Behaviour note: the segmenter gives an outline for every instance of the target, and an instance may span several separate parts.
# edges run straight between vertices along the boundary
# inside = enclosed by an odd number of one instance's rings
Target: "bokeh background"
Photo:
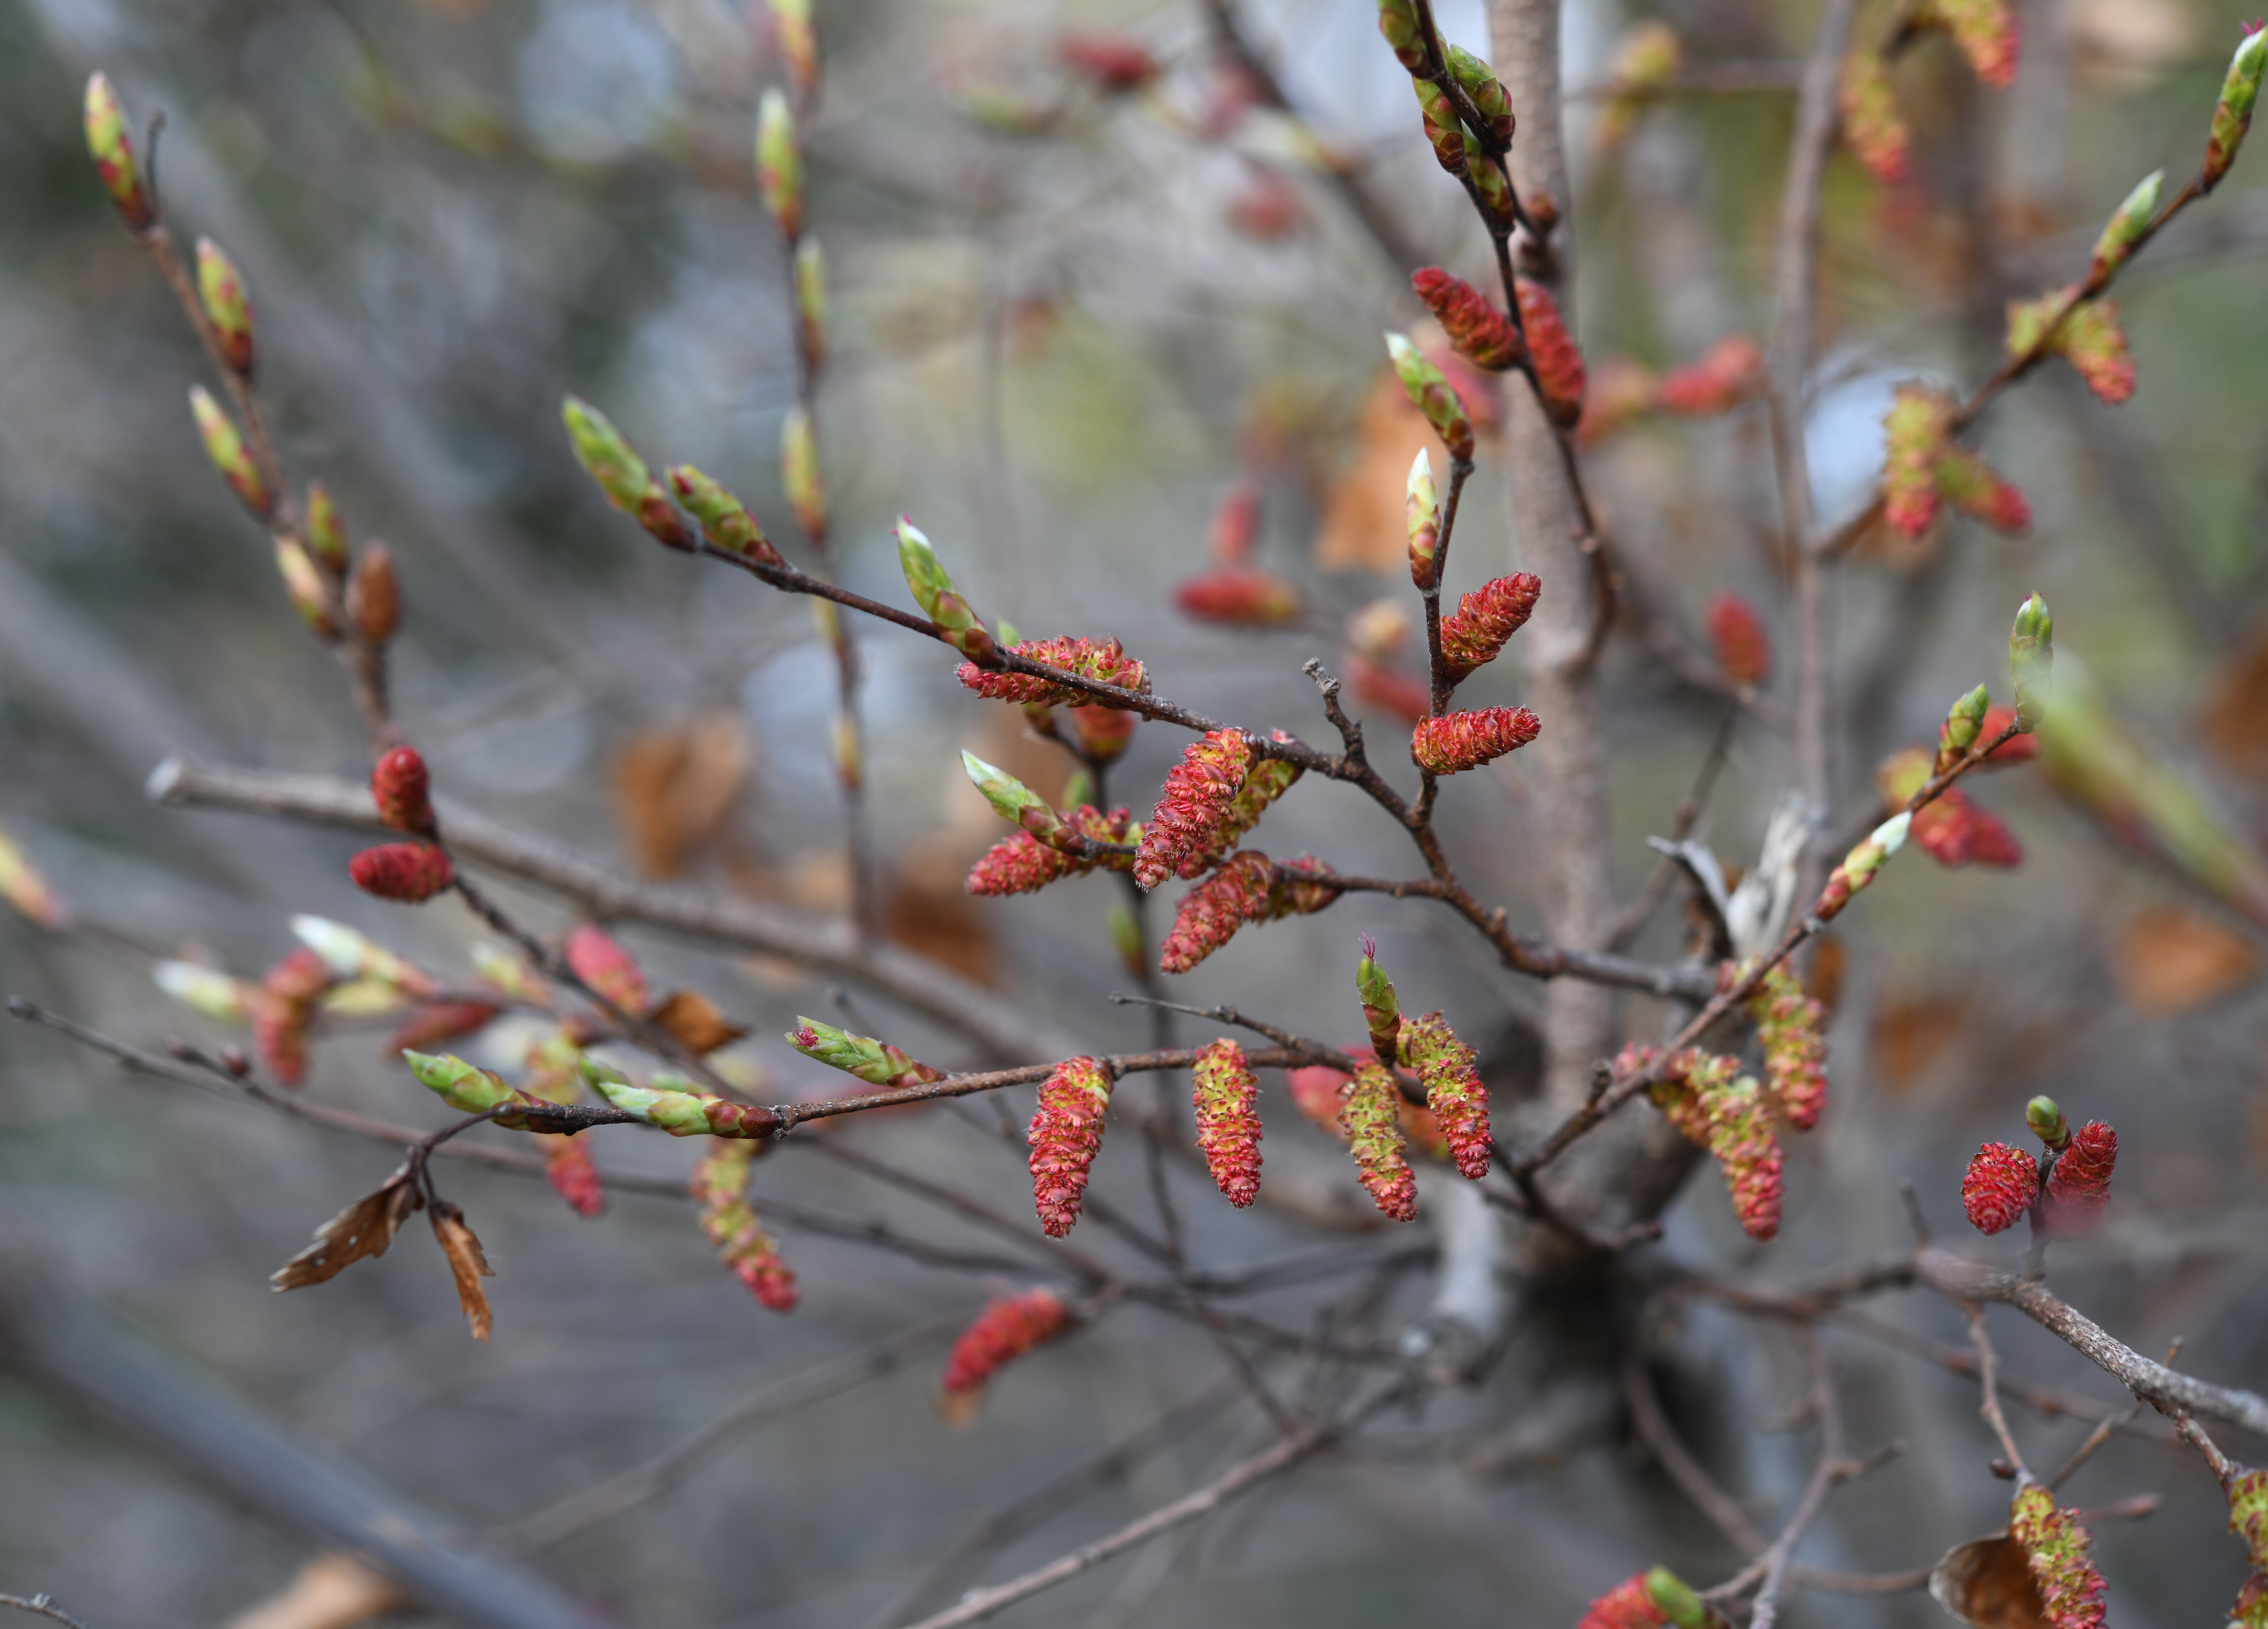
[[[87,917],[251,976],[307,910],[355,925],[437,969],[461,969],[479,925],[447,902],[415,913],[357,894],[348,837],[158,807],[141,794],[166,755],[353,775],[363,764],[352,710],[330,662],[290,614],[268,549],[203,463],[183,393],[207,376],[171,298],[105,203],[78,130],[86,73],[101,67],[138,116],[163,108],[160,176],[185,238],[209,232],[249,280],[265,357],[263,387],[288,466],[336,494],[357,537],[383,536],[405,586],[397,706],[449,792],[631,868],[821,912],[842,907],[830,661],[802,604],[652,548],[576,468],[557,424],[569,390],[598,401],[648,455],[707,468],[792,537],[773,450],[795,391],[784,267],[747,158],[757,92],[777,77],[755,9],[736,0],[0,0],[0,822]],[[1486,248],[1359,0],[1269,0],[1240,11],[1305,119],[1256,105],[1193,5],[820,0],[827,86],[808,181],[833,273],[835,359],[820,395],[843,572],[866,592],[900,595],[887,523],[924,526],[978,607],[1027,632],[1117,634],[1161,689],[1208,711],[1325,739],[1305,660],[1344,669],[1365,607],[1416,608],[1398,567],[1400,479],[1423,432],[1381,379],[1381,328],[1418,318],[1404,252],[1478,276]],[[2260,861],[2268,774],[2268,154],[2250,154],[2133,271],[2121,297],[2142,380],[2104,409],[2049,368],[1992,412],[1987,453],[2025,488],[2036,521],[2009,541],[1969,525],[1861,541],[1832,579],[1837,822],[1863,829],[1888,753],[1928,739],[2032,588],[2132,743],[2126,783],[2194,790],[2143,839],[2111,830],[2099,800],[2036,769],[1977,792],[2026,851],[2016,870],[1941,870],[1918,855],[1895,867],[1837,931],[1832,1101],[1792,1161],[1788,1220],[1769,1250],[1747,1245],[1705,1172],[1689,1185],[1655,1261],[1782,1279],[1904,1240],[1898,1179],[1949,1231],[1960,1169],[2034,1091],[2117,1124],[2124,1140],[2111,1223],[2058,1255],[2059,1286],[2139,1349],[2183,1338],[2182,1364],[2237,1384],[2268,1381]],[[60,1038],[0,1025],[0,1243],[103,1308],[166,1361],[476,1531],[504,1525],[659,1450],[765,1380],[973,1312],[1038,1272],[928,1267],[778,1222],[805,1304],[787,1320],[759,1309],[717,1265],[681,1203],[622,1197],[579,1223],[539,1185],[452,1173],[498,1272],[496,1338],[475,1347],[440,1262],[412,1235],[385,1259],[298,1296],[264,1277],[393,1161],[388,1151],[126,1078]],[[1138,1307],[1006,1375],[972,1426],[932,1406],[943,1334],[886,1378],[770,1426],[681,1485],[529,1563],[619,1622],[878,1625],[1104,1532],[1268,1440],[1266,1419],[1234,1393],[1123,1474],[1043,1501],[944,1580],[930,1573],[988,1513],[1222,1382],[1205,1330]],[[1899,380],[1975,381],[1993,365],[2005,299],[2067,281],[2109,210],[2150,169],[2195,163],[2235,19],[2204,0],[2027,0],[2023,71],[2006,92],[1982,91],[1940,42],[1901,64],[1897,85],[1918,129],[1916,181],[1886,193],[1839,154],[1829,171],[1819,366],[1807,431],[1830,516],[1859,509],[1881,452],[1880,417]],[[1572,1623],[1584,1601],[1653,1559],[1712,1581],[1737,1560],[1630,1443],[1611,1406],[1539,1450],[1520,1434],[1556,1415],[1530,1367],[1506,1365],[1232,1513],[1002,1619],[1013,1624]],[[1596,370],[1609,355],[1660,368],[1735,332],[1761,335],[1793,80],[1811,8],[1572,0],[1567,16],[1578,331]],[[1094,1049],[1140,1044],[1151,1021],[1104,999],[1135,982],[1118,964],[1108,878],[980,904],[960,889],[998,834],[954,749],[1058,789],[1068,763],[951,683],[935,646],[864,630],[872,800],[895,935],[1013,994]],[[1728,704],[1690,678],[1708,597],[1724,588],[1761,608],[1784,648],[1789,630],[1761,412],[1643,424],[1592,453],[1604,520],[1689,660],[1683,678],[1634,628],[1604,669],[1617,874],[1634,896]],[[225,1621],[274,1594],[318,1548],[55,1389],[0,1373],[0,1589],[54,1591],[96,1629]],[[1900,1568],[1995,1525],[1973,1389],[1927,1360],[1831,1330],[1855,1444],[1907,1452],[1837,1498],[1804,1555],[1822,1566]],[[1517,1028],[1537,994],[1425,902],[1353,901],[1253,932],[1175,984],[1344,1039],[1358,1017],[1345,984],[1356,933],[1470,1036]],[[1809,1448],[1784,1426],[1802,1379],[1780,1339],[1697,1303],[1647,1322],[1674,1410],[1719,1476],[1759,1518],[1786,1507]],[[2115,1614],[2132,1625],[2214,1621],[2242,1574],[2193,1457],[2115,1442],[2073,1485],[2079,1503],[2165,1502],[2102,1536]],[[1369,1265],[1260,1303],[1288,1327],[1325,1309],[1388,1340],[1425,1303],[1428,1267],[1344,1213],[1234,1215],[1175,1166],[1193,1254],[1222,1271],[1329,1245]],[[134,955],[0,921],[0,986],[140,1043],[222,1033],[166,1000]],[[777,1036],[840,1000],[790,961],[719,956],[631,931],[662,986],[702,989],[754,1031],[735,1050],[784,1095],[826,1087]],[[1261,500],[1258,560],[1300,585],[1286,626],[1224,631],[1174,609],[1226,497]],[[842,1134],[1022,1216],[1025,1176],[986,1105]],[[757,1201],[1020,1252],[839,1162],[784,1150],[758,1169]],[[1735,728],[1698,833],[1733,866],[1791,779],[1780,674]],[[1444,827],[1467,877],[1531,924],[1535,857],[1522,843],[1523,770],[1462,777]],[[1269,818],[1278,852],[1315,851],[1344,871],[1407,869],[1414,857],[1351,791],[1305,785]],[[380,1030],[322,1042],[310,1090],[328,1102],[438,1124]],[[1736,91],[1688,91],[1609,114],[1617,41],[1650,18]],[[1123,30],[1162,71],[1131,93],[1099,92],[1058,60],[1066,31]],[[1337,1178],[1341,1155],[1266,1084],[1270,1180]],[[1458,535],[1456,588],[1512,557],[1488,446]],[[1999,1325],[2013,1372],[2100,1399],[2114,1396],[2084,1363],[2029,1326]],[[1794,1603],[1800,1624],[1941,1621],[1925,1596]],[[1113,775],[1138,810],[1182,743],[1145,726]],[[1108,1148],[1097,1192],[1138,1214],[1148,1199],[1130,1131]],[[853,994],[854,1026],[943,1062],[954,1045]],[[617,1136],[601,1162],[676,1173],[688,1156]],[[1958,1341],[1948,1308],[1892,1297],[1886,1319]],[[1678,955],[1687,935],[1675,897],[1634,942]],[[2018,1426],[2052,1464],[2085,1426]],[[1316,1396],[1347,1383],[1329,1365],[1270,1370]],[[1454,39],[1485,45],[1477,4],[1443,4]],[[1484,674],[1476,698],[1516,701],[1516,664]]]

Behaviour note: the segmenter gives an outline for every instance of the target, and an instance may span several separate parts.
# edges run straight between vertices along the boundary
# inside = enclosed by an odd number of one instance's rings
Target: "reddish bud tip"
[[[448,888],[454,875],[447,853],[433,844],[404,843],[379,845],[357,852],[350,862],[350,875],[357,886],[374,896],[403,903],[422,903]]]
[[[633,956],[608,933],[593,925],[583,924],[570,932],[563,947],[563,957],[578,979],[606,1001],[633,1017],[644,1015],[652,1003],[647,979]]]
[[[2058,1236],[2072,1237],[2091,1229],[2107,1205],[2117,1148],[2117,1132],[2110,1124],[2095,1120],[2079,1129],[2056,1161],[2046,1187],[2044,1217]]]
[[[372,795],[381,822],[394,829],[422,836],[430,836],[436,827],[429,794],[430,780],[428,769],[420,754],[409,746],[394,747],[380,757],[373,770],[372,778]]]

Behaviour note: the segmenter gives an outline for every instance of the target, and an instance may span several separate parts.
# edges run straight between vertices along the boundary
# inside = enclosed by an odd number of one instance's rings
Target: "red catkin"
[[[1239,1208],[1249,1206],[1256,1198],[1260,1178],[1262,1124],[1256,1108],[1256,1080],[1241,1047],[1232,1039],[1221,1037],[1201,1050],[1193,1067],[1193,1101],[1198,1144],[1219,1191]]]
[[[2105,1581],[2091,1559],[2091,1538],[2068,1510],[2058,1507],[2045,1487],[2029,1482],[2016,1494],[2011,1507],[2010,1536],[2026,1552],[2028,1567],[2039,1593],[2043,1620],[2055,1629],[2096,1629],[2103,1623]]]
[[[1646,1574],[1633,1575],[1590,1603],[1577,1629],[1663,1629],[1668,1621],[1647,1590]]]
[[[1270,627],[1290,622],[1299,615],[1303,603],[1297,586],[1279,574],[1247,564],[1221,566],[1183,581],[1174,589],[1174,604],[1183,614],[1199,621],[1234,627]]]
[[[1413,272],[1411,280],[1414,291],[1431,311],[1458,352],[1478,367],[1501,372],[1517,365],[1523,352],[1520,335],[1506,318],[1475,287],[1436,267],[1428,266]]]
[[[949,1397],[979,1390],[1001,1367],[1064,1333],[1071,1324],[1071,1310],[1056,1294],[1042,1287],[1016,1295],[994,1299],[956,1340],[943,1375],[942,1389]]]
[[[792,1312],[799,1301],[796,1277],[778,1254],[775,1242],[763,1229],[745,1194],[750,1167],[760,1145],[752,1140],[718,1139],[696,1165],[690,1183],[691,1192],[700,1205],[700,1220],[704,1234],[721,1258],[763,1307],[780,1314]]]
[[[1182,897],[1174,923],[1160,947],[1160,966],[1164,972],[1187,973],[1228,941],[1241,926],[1265,913],[1274,867],[1266,854],[1247,850],[1233,857],[1215,874]]]
[[[378,760],[372,775],[372,791],[379,815],[383,822],[394,829],[419,836],[431,836],[434,829],[434,816],[430,800],[430,775],[423,757],[412,748],[402,746],[391,748]]]
[[[1085,874],[1102,866],[1123,866],[1123,858],[1107,854],[1079,856],[1044,844],[1029,832],[1019,831],[992,847],[973,867],[965,883],[968,893],[985,897],[1031,893],[1064,877]],[[1106,814],[1087,804],[1069,814],[1069,821],[1082,835],[1099,842],[1123,843],[1130,825],[1130,811],[1122,807]]]
[[[1138,846],[1133,869],[1137,882],[1145,892],[1154,888],[1193,853],[1204,851],[1229,817],[1233,801],[1245,782],[1250,758],[1248,739],[1241,730],[1227,728],[1211,732],[1185,749],[1182,760],[1169,773]]]
[[[1540,595],[1541,583],[1537,577],[1523,572],[1493,579],[1478,590],[1462,595],[1457,610],[1441,620],[1440,634],[1443,659],[1452,682],[1459,682],[1496,658],[1510,638],[1528,621]]]
[[[1159,75],[1161,65],[1144,43],[1130,36],[1114,33],[1081,32],[1065,34],[1057,41],[1057,56],[1064,65],[1104,94],[1121,94],[1142,88]]]
[[[1972,1225],[1987,1235],[1996,1235],[2014,1225],[2029,1212],[2039,1193],[2037,1162],[2033,1156],[2009,1145],[1996,1142],[1984,1145],[1971,1160],[1961,1188],[1964,1210]]]
[[[1403,1058],[1417,1071],[1425,1091],[1425,1106],[1436,1122],[1440,1137],[1461,1175],[1472,1181],[1481,1181],[1490,1170],[1492,1145],[1486,1087],[1475,1068],[1476,1052],[1458,1038],[1440,1012],[1404,1021],[1399,1040]]]
[[[251,1014],[254,1047],[281,1084],[294,1087],[305,1080],[309,1033],[320,997],[337,982],[337,977],[315,952],[303,946],[292,950],[264,974]]]
[[[1034,662],[1064,670],[1093,682],[1147,694],[1151,686],[1143,663],[1127,654],[1116,639],[1100,640],[1068,637],[1023,642],[1012,647],[1012,653]],[[973,662],[963,662],[956,671],[956,678],[965,687],[985,697],[1033,705],[1068,704],[1075,707],[1107,704],[1057,681],[1024,674],[982,669]]]
[[[2117,1132],[2108,1124],[2092,1120],[2074,1132],[2071,1141],[2057,1159],[2046,1185],[2044,1217],[2058,1236],[2071,1237],[2091,1229],[2107,1205],[2117,1148]]]
[[[1419,767],[1435,774],[1447,774],[1479,767],[1533,741],[1540,731],[1540,719],[1527,708],[1498,707],[1454,713],[1420,720],[1412,733],[1411,756]]]
[[[1059,1063],[1040,1090],[1038,1109],[1027,1131],[1035,1209],[1044,1231],[1054,1238],[1066,1235],[1079,1216],[1084,1192],[1103,1136],[1104,1113],[1111,1091],[1110,1077],[1094,1057],[1079,1057]]]
[[[645,975],[630,953],[608,934],[593,924],[582,924],[570,932],[563,947],[563,956],[576,977],[603,999],[630,1016],[643,1016],[652,1002]]]
[[[1407,1161],[1397,1107],[1401,1097],[1393,1075],[1381,1063],[1369,1059],[1342,1090],[1339,1121],[1359,1168],[1361,1182],[1381,1213],[1395,1221],[1414,1221],[1417,1214],[1415,1179]]]
[[[542,1142],[546,1178],[553,1189],[578,1214],[586,1219],[597,1217],[605,1209],[606,1198],[602,1180],[590,1152],[580,1139],[550,1134]]]
[[[1771,639],[1759,614],[1747,600],[1726,590],[1712,595],[1705,613],[1705,626],[1718,665],[1728,682],[1738,688],[1760,688],[1769,676],[1771,662]]]
[[[1756,1023],[1765,1058],[1767,1087],[1781,1117],[1796,1131],[1809,1131],[1816,1125],[1823,1109],[1827,1089],[1823,1006],[1805,993],[1799,979],[1782,964],[1768,971],[1749,1005],[1751,1016]]]
[[[356,885],[375,896],[403,903],[423,903],[448,888],[454,876],[447,853],[434,844],[406,843],[379,845],[358,852],[350,861],[350,875]]]
[[[1553,297],[1543,284],[1521,278],[1515,285],[1522,325],[1546,411],[1562,427],[1571,428],[1580,421],[1587,383],[1583,357],[1566,330]]]

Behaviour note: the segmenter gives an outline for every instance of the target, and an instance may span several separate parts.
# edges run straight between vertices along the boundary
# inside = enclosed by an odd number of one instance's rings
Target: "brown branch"
[[[1719,1488],[1678,1435],[1665,1413],[1643,1361],[1634,1349],[1626,1354],[1622,1369],[1623,1392],[1633,1430],[1670,1479],[1744,1556],[1754,1557],[1766,1550],[1767,1541],[1736,1500]]]
[[[2021,1478],[2030,1478],[2030,1472],[2013,1437],[1999,1400],[1998,1357],[1985,1324],[1984,1307],[1972,1301],[1963,1306],[1964,1316],[1972,1345],[1977,1354],[1980,1390],[1979,1413],[1992,1429],[2009,1463]]]
[[[0,1606],[44,1616],[68,1625],[70,1629],[88,1629],[85,1624],[55,1603],[50,1596],[41,1593],[30,1597],[23,1597],[10,1594],[0,1594]]]

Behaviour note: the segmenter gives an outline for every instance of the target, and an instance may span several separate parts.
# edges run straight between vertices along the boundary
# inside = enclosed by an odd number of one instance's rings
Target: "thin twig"
[[[51,1597],[44,1592],[27,1598],[9,1594],[0,1594],[0,1606],[45,1616],[68,1625],[72,1629],[88,1629],[85,1624],[55,1603]]]

